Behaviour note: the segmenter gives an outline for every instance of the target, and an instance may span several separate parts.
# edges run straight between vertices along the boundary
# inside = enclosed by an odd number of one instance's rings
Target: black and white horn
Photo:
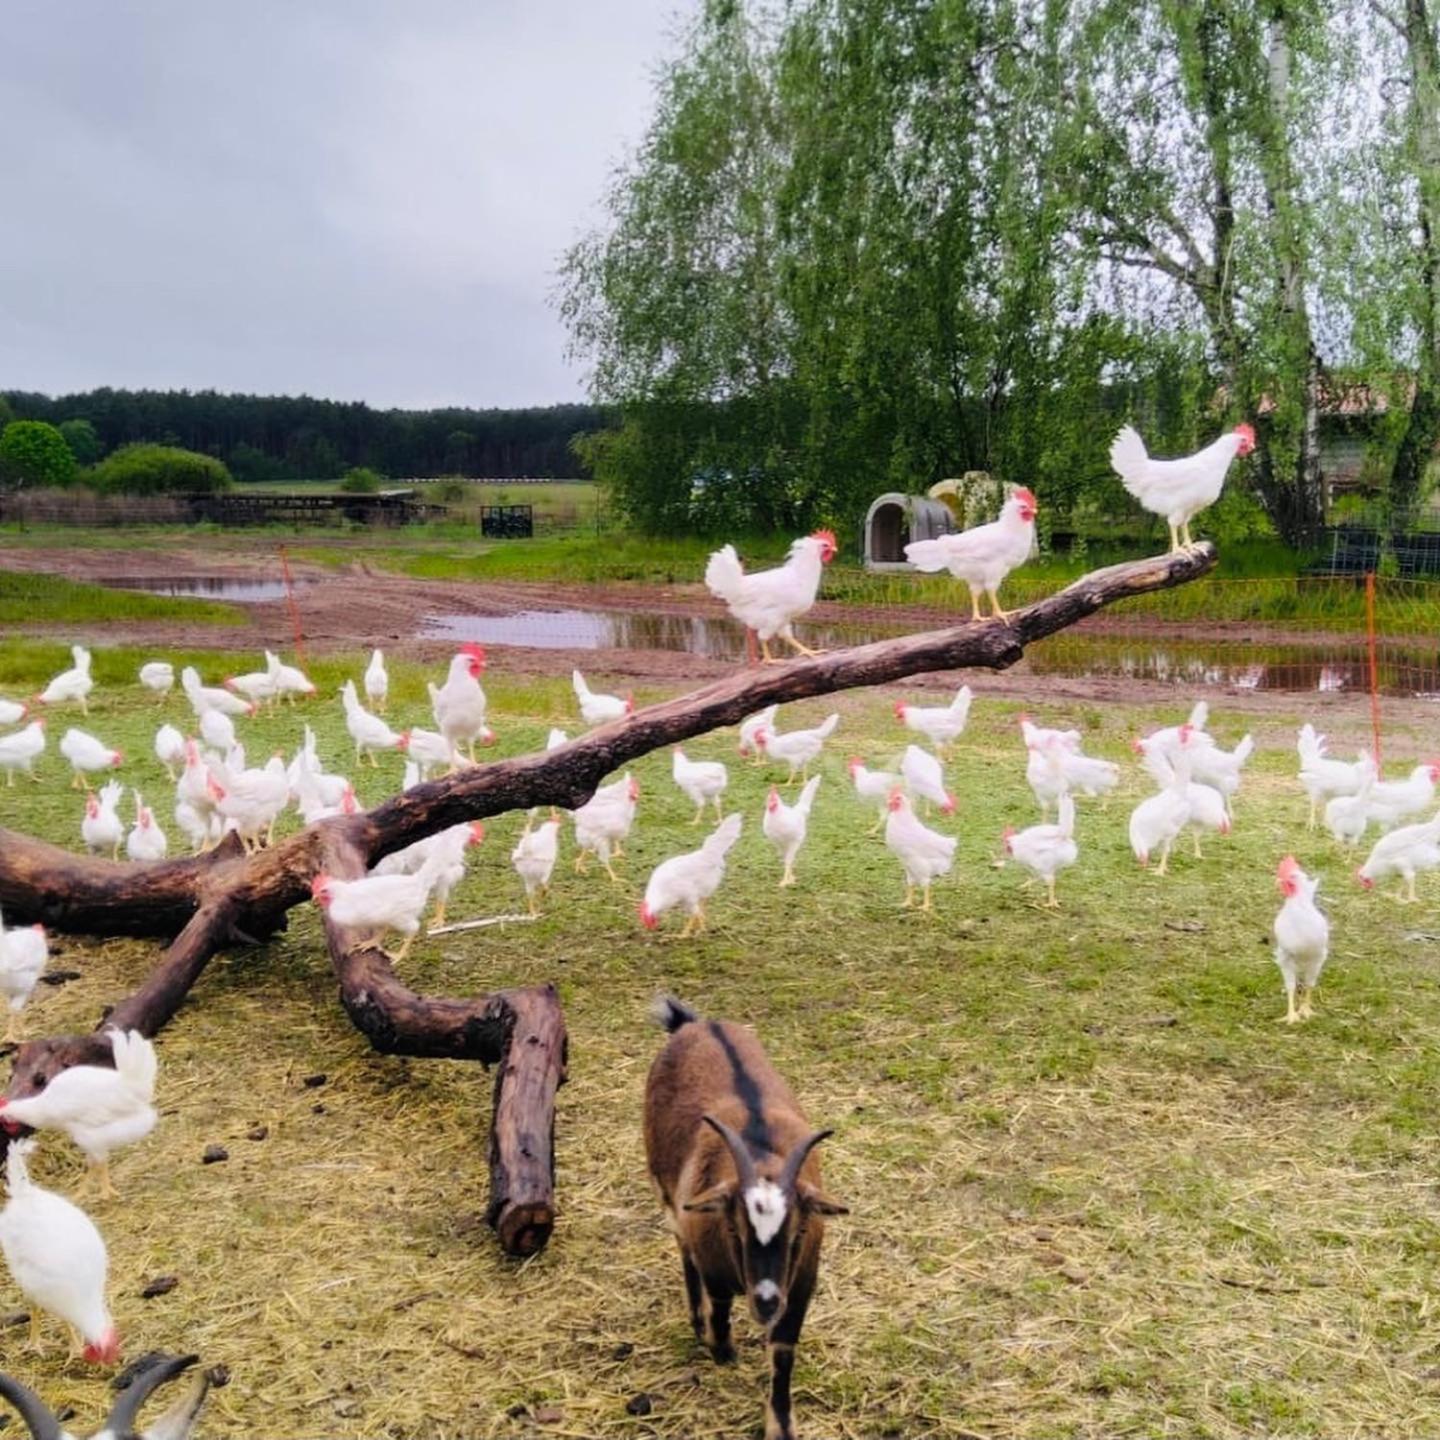
[[[728,1125],[707,1113],[701,1118],[725,1141],[731,1152],[736,1166],[741,1192],[748,1191],[758,1183],[758,1176],[753,1158],[741,1137]]]
[[[832,1129],[825,1129],[814,1132],[794,1148],[787,1157],[783,1168],[777,1182],[779,1188],[786,1196],[793,1196],[801,1168],[813,1147],[834,1133]]]
[[[25,1423],[32,1440],[63,1440],[63,1433],[59,1421],[40,1397],[22,1383],[5,1374],[0,1372],[0,1393],[18,1412]]]
[[[135,1427],[140,1409],[155,1390],[196,1363],[199,1356],[193,1354],[184,1356],[162,1356],[135,1375],[128,1386],[120,1393],[107,1418],[103,1434],[113,1435],[118,1440],[128,1440],[137,1434]]]

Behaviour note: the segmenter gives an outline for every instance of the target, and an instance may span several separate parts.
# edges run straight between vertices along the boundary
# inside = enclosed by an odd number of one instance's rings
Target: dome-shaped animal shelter
[[[864,522],[863,547],[865,567],[870,570],[898,570],[909,569],[903,548],[911,541],[934,538],[957,530],[954,514],[943,502],[926,497],[891,492],[877,498],[869,508]]]

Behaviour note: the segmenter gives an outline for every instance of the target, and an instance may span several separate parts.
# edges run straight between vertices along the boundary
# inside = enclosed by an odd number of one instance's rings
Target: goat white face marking
[[[774,1281],[767,1278],[760,1281],[754,1288],[754,1293],[759,1300],[766,1302],[778,1299],[780,1294],[779,1287]]]
[[[762,1247],[768,1245],[784,1224],[788,1204],[784,1193],[771,1180],[760,1180],[744,1192],[744,1198],[751,1226],[757,1241]]]

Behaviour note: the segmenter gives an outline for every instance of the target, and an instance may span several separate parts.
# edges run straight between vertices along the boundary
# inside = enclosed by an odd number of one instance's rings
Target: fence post
[[[1376,624],[1375,620],[1376,576],[1374,570],[1366,573],[1366,620],[1370,689],[1373,751],[1378,773],[1382,765]]]
[[[294,631],[297,657],[301,666],[306,665],[302,628],[294,591],[286,547],[282,544],[277,547],[281,563],[283,577],[286,591],[287,605]]]

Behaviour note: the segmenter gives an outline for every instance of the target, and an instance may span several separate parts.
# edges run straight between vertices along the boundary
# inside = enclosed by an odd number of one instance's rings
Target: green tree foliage
[[[241,483],[260,483],[282,479],[283,469],[282,462],[256,446],[242,441],[229,451],[227,463],[232,476]]]
[[[348,470],[340,482],[339,489],[346,494],[376,494],[382,488],[383,478],[379,473],[367,467],[355,467]]]
[[[86,419],[76,418],[64,421],[57,427],[74,457],[77,466],[87,466],[98,460],[104,451],[93,425]]]
[[[4,396],[0,394],[0,433],[16,417],[8,401]]]
[[[229,489],[233,483],[230,473],[222,462],[213,457],[177,447],[138,443],[121,447],[87,472],[86,480],[101,492],[146,495],[177,492],[209,492]]]
[[[15,420],[6,425],[0,436],[0,484],[17,488],[60,487],[72,483],[75,475],[75,460],[60,431],[47,423],[30,420]]]

